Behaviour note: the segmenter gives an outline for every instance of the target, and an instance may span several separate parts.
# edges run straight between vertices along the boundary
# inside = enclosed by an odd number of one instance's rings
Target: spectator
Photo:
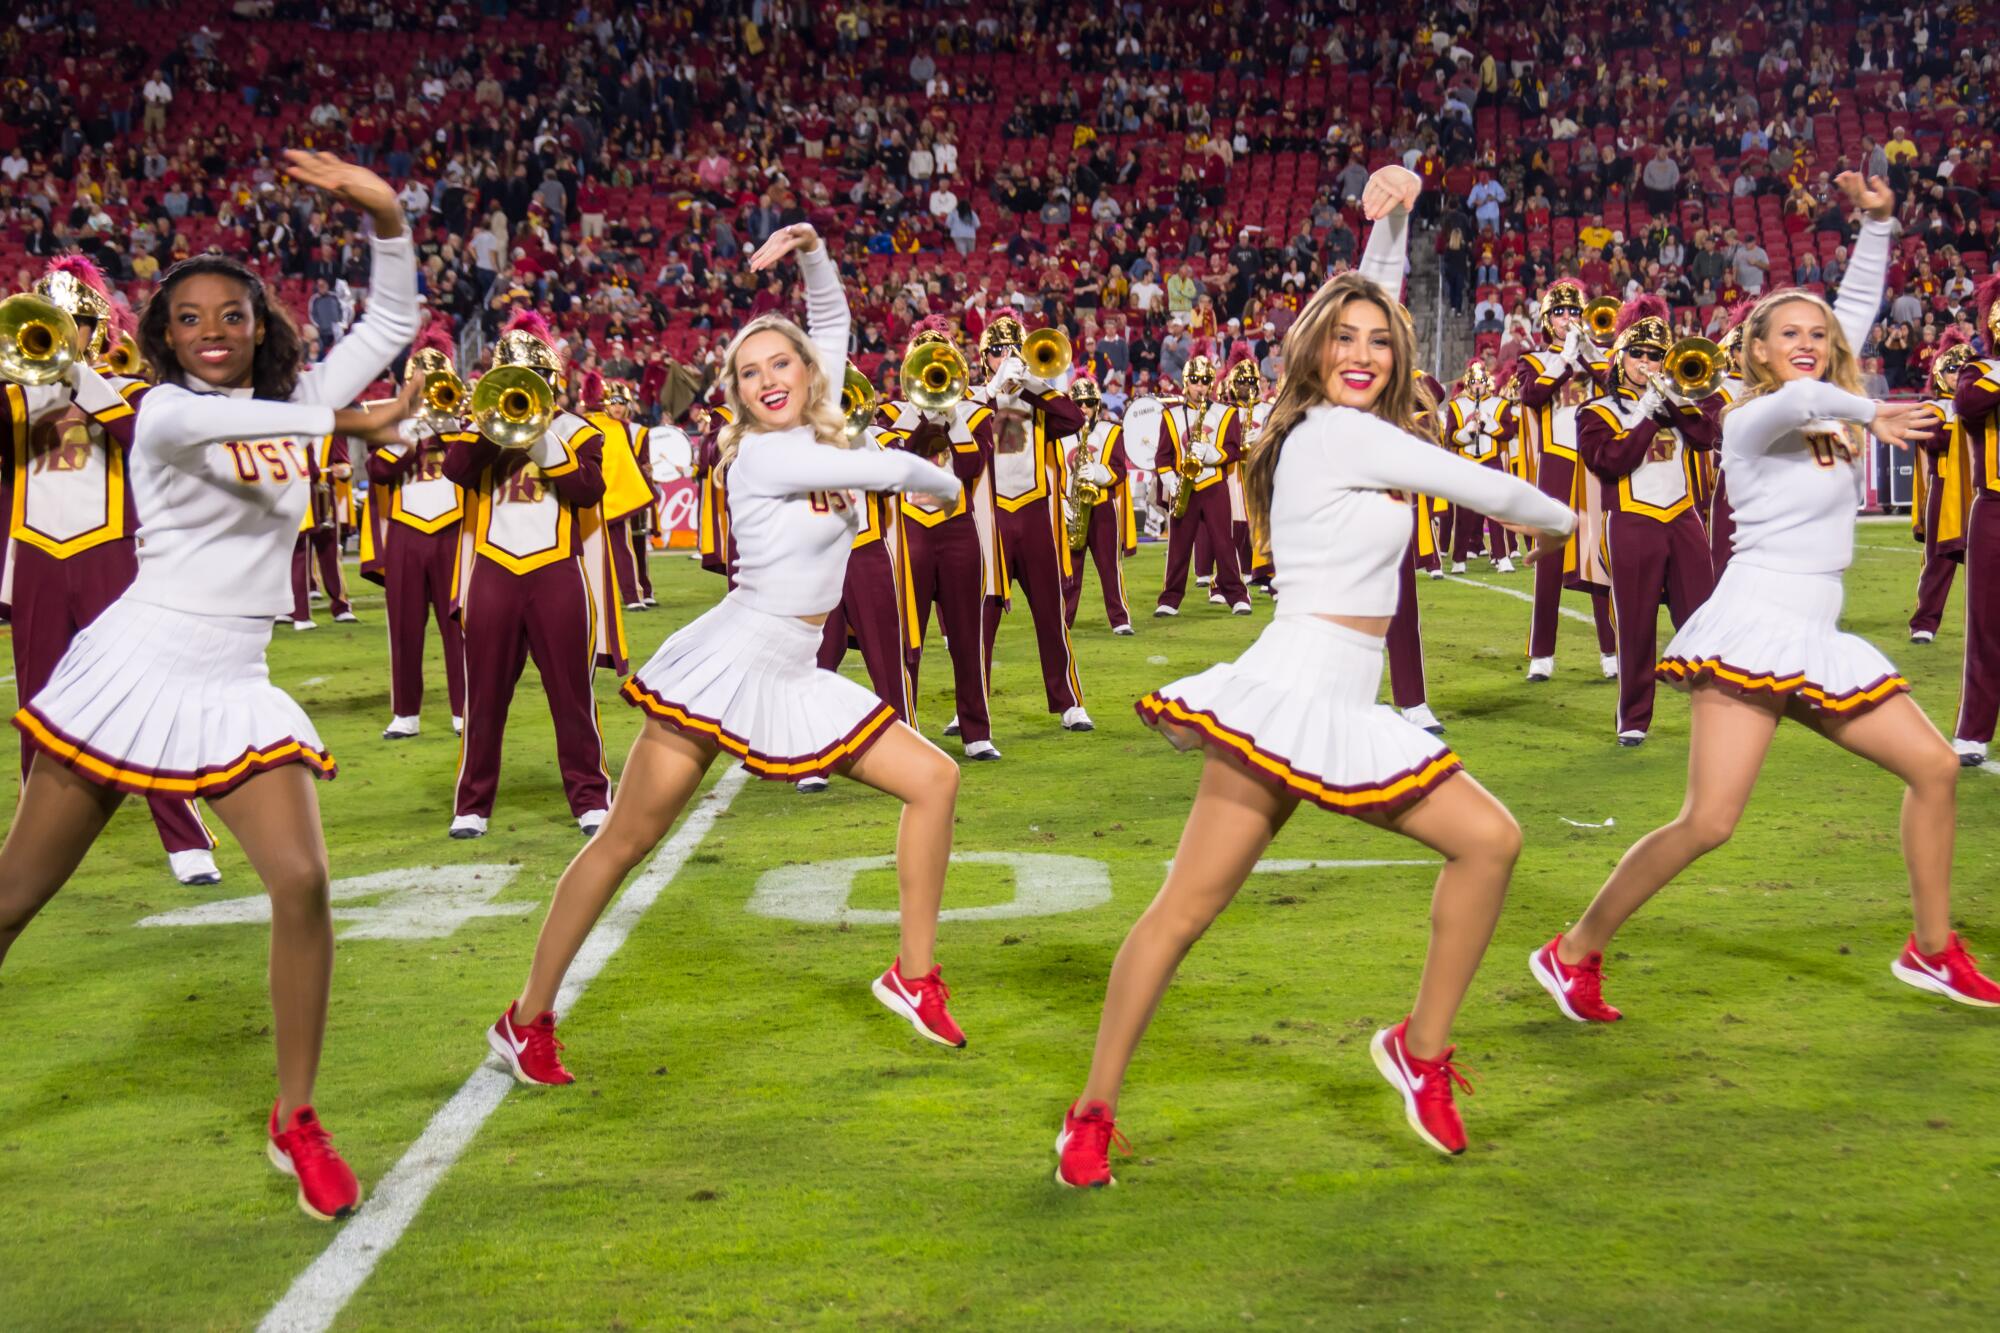
[[[1489,292],[1478,301],[1474,309],[1474,321],[1473,330],[1475,334],[1500,333],[1504,332],[1505,320],[1503,308],[1494,295]]]
[[[1641,183],[1646,193],[1649,206],[1654,213],[1664,215],[1673,212],[1681,177],[1680,166],[1669,156],[1664,145],[1655,147],[1653,156],[1641,171]]]
[[[1888,313],[1890,320],[1900,325],[1913,326],[1919,324],[1922,320],[1924,312],[1922,303],[1910,286],[1904,286],[1890,303]]]
[[[1746,295],[1755,296],[1762,294],[1770,268],[1770,256],[1756,238],[1752,237],[1747,242],[1739,243],[1731,256],[1732,275],[1737,285]]]
[[[141,124],[143,133],[150,134],[164,133],[167,107],[173,100],[173,89],[166,77],[164,69],[155,72],[146,82],[142,90],[144,105]]]
[[[948,224],[949,235],[960,255],[971,255],[976,245],[981,222],[979,216],[973,209],[969,200],[957,200],[954,205]]]
[[[329,347],[336,341],[344,327],[342,303],[326,279],[320,279],[308,310],[310,321],[317,330],[321,347]]]

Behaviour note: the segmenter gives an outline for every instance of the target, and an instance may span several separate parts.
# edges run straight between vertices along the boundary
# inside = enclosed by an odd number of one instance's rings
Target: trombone
[[[874,385],[853,362],[849,360],[844,374],[841,391],[841,410],[847,421],[847,432],[850,442],[859,441],[872,422],[880,401]]]
[[[1043,328],[1028,334],[1022,344],[1019,354],[1030,375],[1046,381],[1051,381],[1073,368],[1073,351],[1070,341],[1061,330],[1054,328]]]
[[[49,385],[66,378],[76,359],[77,324],[68,312],[40,296],[23,293],[0,300],[0,379],[24,385]]]
[[[1662,370],[1680,397],[1691,401],[1706,398],[1721,387],[1725,369],[1725,355],[1716,343],[1704,337],[1684,337],[1672,345],[1662,362]]]
[[[503,450],[529,449],[546,432],[556,413],[554,391],[543,376],[527,366],[511,365],[491,369],[476,382],[470,398],[470,418],[482,435]]]
[[[925,413],[941,413],[950,411],[967,395],[970,381],[970,367],[961,351],[947,343],[927,342],[911,348],[901,367],[901,381],[911,403]]]
[[[1602,296],[1589,301],[1582,310],[1581,318],[1591,340],[1601,348],[1608,347],[1613,339],[1622,303],[1616,297]]]

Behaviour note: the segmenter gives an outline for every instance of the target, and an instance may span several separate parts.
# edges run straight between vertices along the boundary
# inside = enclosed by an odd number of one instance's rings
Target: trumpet
[[[1608,347],[1612,341],[1622,303],[1614,297],[1602,296],[1589,301],[1582,310],[1581,318],[1591,340],[1601,347]]]
[[[554,392],[546,379],[527,366],[501,366],[488,372],[475,383],[470,400],[470,417],[480,433],[503,450],[529,449],[546,432],[556,413]]]
[[[970,369],[963,354],[949,344],[933,342],[912,347],[901,366],[901,380],[910,401],[921,411],[929,413],[948,412],[967,396],[970,380]]]
[[[846,367],[841,390],[841,410],[847,421],[847,433],[851,441],[859,439],[873,421],[878,405],[878,395],[872,383],[851,360]]]
[[[144,371],[143,357],[134,338],[128,333],[119,336],[107,354],[106,365],[112,374],[124,377],[137,377]]]
[[[65,378],[76,359],[76,322],[66,311],[37,295],[19,294],[0,302],[0,379],[26,385],[49,385]]]
[[[1061,330],[1054,328],[1043,328],[1028,334],[1022,343],[1019,354],[1030,375],[1046,381],[1052,381],[1073,367],[1073,352],[1069,339]]]
[[[421,394],[425,418],[435,425],[453,420],[460,416],[464,407],[468,391],[464,381],[453,371],[446,369],[430,370],[425,374]]]
[[[1720,388],[1725,368],[1725,355],[1716,343],[1704,337],[1688,337],[1679,340],[1670,348],[1662,362],[1662,369],[1679,395],[1687,400],[1699,400],[1712,394]]]

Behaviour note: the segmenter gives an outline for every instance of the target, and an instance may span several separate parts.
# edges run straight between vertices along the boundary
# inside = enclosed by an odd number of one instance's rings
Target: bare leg
[[[1447,1048],[1453,1021],[1492,937],[1522,841],[1521,830],[1504,806],[1466,773],[1459,772],[1422,800],[1387,818],[1371,818],[1368,822],[1412,838],[1447,857],[1435,886],[1431,906],[1431,935],[1417,997],[1405,1031],[1406,1048],[1419,1059],[1435,1059]]]
[[[1951,930],[1949,913],[1956,818],[1955,790],[1960,770],[1957,755],[1909,695],[1898,695],[1860,716],[1838,719],[1814,714],[1801,719],[1835,743],[1897,776],[1907,783],[1900,819],[1901,841],[1909,877],[1918,949],[1932,955],[1947,947]]]
[[[900,969],[905,976],[917,978],[933,968],[938,916],[953,838],[953,820],[960,777],[958,764],[914,730],[899,721],[845,771],[848,777],[904,801],[897,837],[897,864],[900,924]]]
[[[1298,798],[1256,779],[1231,762],[1211,755],[1205,759],[1197,795],[1164,885],[1125,939],[1112,968],[1092,1062],[1082,1097],[1086,1101],[1102,1101],[1115,1110],[1127,1066],[1181,960],[1234,897],[1266,847],[1297,806]]]
[[[514,1011],[526,1021],[552,1008],[566,971],[589,933],[630,872],[666,835],[693,795],[719,749],[649,718],[634,742],[605,821],[560,877],[549,911],[539,935],[529,976]]]
[[[1643,837],[1629,849],[1581,918],[1563,937],[1557,957],[1570,965],[1605,947],[1626,919],[1696,859],[1728,841],[1748,801],[1783,712],[1782,700],[1744,697],[1713,685],[1692,691],[1688,783],[1683,805],[1675,820]]]
[[[252,777],[226,795],[211,799],[211,807],[232,833],[266,889],[271,909],[269,976],[279,1080],[279,1120],[283,1124],[299,1106],[310,1105],[322,1048],[334,958],[328,859],[312,775],[303,765],[292,764]]]
[[[11,827],[0,850],[0,963],[32,919],[72,875],[123,797],[117,790],[93,783],[58,763],[36,755],[32,762]]]

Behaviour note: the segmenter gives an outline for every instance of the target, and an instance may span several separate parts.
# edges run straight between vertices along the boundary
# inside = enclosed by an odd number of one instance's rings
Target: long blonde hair
[[[725,353],[721,377],[727,405],[733,418],[718,436],[718,468],[725,468],[734,460],[744,436],[761,428],[756,426],[738,385],[737,358],[741,348],[752,335],[771,330],[784,336],[807,367],[807,384],[801,424],[811,430],[818,442],[842,449],[851,447],[846,422],[820,363],[818,352],[805,331],[789,318],[768,313],[751,320],[733,337]]]
[[[1862,393],[1862,382],[1857,355],[1849,343],[1832,307],[1818,295],[1798,289],[1787,289],[1760,299],[1745,320],[1740,345],[1746,389],[1730,406],[1724,414],[1779,388],[1782,382],[1767,362],[1756,359],[1755,346],[1769,337],[1776,308],[1794,302],[1814,305],[1823,313],[1828,331],[1829,357],[1825,380],[1846,391],[1857,394]]]
[[[1349,302],[1368,301],[1385,312],[1392,348],[1392,364],[1387,383],[1369,411],[1399,429],[1415,434],[1416,416],[1435,407],[1413,372],[1416,358],[1414,330],[1406,309],[1378,284],[1354,271],[1330,279],[1313,295],[1287,331],[1282,346],[1283,368],[1270,414],[1250,445],[1243,482],[1246,513],[1253,533],[1268,534],[1273,483],[1283,444],[1310,408],[1332,401],[1323,378],[1323,352]]]

